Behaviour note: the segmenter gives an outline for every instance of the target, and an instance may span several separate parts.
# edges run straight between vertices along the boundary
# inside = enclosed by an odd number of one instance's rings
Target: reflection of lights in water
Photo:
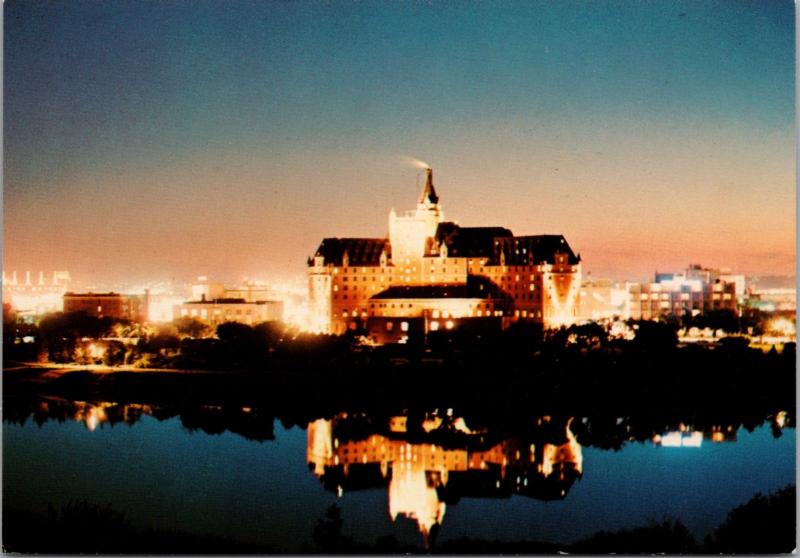
[[[107,421],[108,419],[105,409],[116,405],[113,403],[102,403],[97,406],[81,402],[76,402],[79,406],[74,416],[74,420],[79,421],[83,421],[87,428],[93,432],[97,427],[99,425]]]
[[[347,478],[356,472],[351,467],[375,464],[380,466],[381,477],[388,480],[389,514],[393,521],[400,515],[416,521],[426,543],[435,525],[441,525],[446,508],[444,501],[440,501],[441,490],[447,490],[449,477],[456,472],[460,474],[472,470],[493,471],[494,488],[502,490],[504,478],[515,479],[516,490],[527,494],[529,482],[528,475],[537,474],[562,486],[558,493],[563,499],[575,473],[582,474],[582,450],[570,428],[571,418],[566,423],[565,433],[567,441],[561,445],[544,443],[540,462],[534,455],[536,444],[530,443],[531,454],[523,453],[515,440],[508,440],[481,451],[470,451],[466,447],[448,448],[432,443],[412,443],[406,440],[373,434],[359,441],[332,438],[337,418],[330,421],[318,420],[308,425],[308,462],[313,472],[325,483],[333,481],[332,490],[340,496],[342,491],[339,478]],[[453,409],[447,409],[443,417],[437,410],[423,418],[420,424],[422,431],[431,433],[445,425],[450,433],[461,432],[483,442],[484,436],[470,430],[462,417],[453,418]],[[388,424],[389,430],[395,433],[406,433],[407,416],[390,417]],[[551,417],[544,417],[540,422],[552,422]]]
[[[703,437],[702,432],[695,431],[693,432],[687,432],[684,430],[666,432],[661,435],[655,435],[652,440],[654,444],[660,445],[663,447],[701,447]]]
[[[333,454],[333,450],[331,442],[331,437],[332,425],[330,420],[319,419],[309,424],[308,429],[308,461],[314,464],[314,472],[319,478],[324,472],[325,463]]]
[[[400,515],[416,520],[420,530],[426,537],[434,525],[441,524],[445,511],[445,503],[439,501],[435,487],[428,484],[424,465],[420,462],[406,462],[395,465],[389,488],[389,512],[393,520]]]

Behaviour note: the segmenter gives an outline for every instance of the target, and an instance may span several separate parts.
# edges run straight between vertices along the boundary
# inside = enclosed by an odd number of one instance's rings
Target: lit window
[[[430,330],[433,331],[437,331],[439,328],[439,322],[437,321],[432,321],[430,324]]]
[[[408,322],[404,321],[400,324],[401,329],[403,332],[407,332],[409,328],[409,326]]]
[[[387,322],[386,323],[386,330],[388,331],[392,331],[393,327],[393,322],[389,321]]]
[[[454,324],[455,323],[451,320],[448,320],[445,325],[446,329],[450,330],[451,329],[453,328]]]

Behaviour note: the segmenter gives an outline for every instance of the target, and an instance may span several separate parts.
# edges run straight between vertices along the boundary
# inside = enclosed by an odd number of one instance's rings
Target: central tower
[[[434,238],[439,224],[444,220],[444,214],[439,203],[439,199],[434,187],[431,168],[427,168],[425,184],[418,201],[416,210],[399,215],[392,208],[389,218],[389,238],[391,246],[393,260],[401,265],[425,257],[428,240]]]

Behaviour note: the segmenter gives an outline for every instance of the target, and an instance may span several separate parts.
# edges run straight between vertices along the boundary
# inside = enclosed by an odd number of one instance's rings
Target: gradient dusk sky
[[[8,0],[4,7],[4,269],[68,269],[77,280],[96,281],[190,278],[202,274],[220,278],[303,276],[306,261],[324,236],[385,236],[390,208],[412,209],[417,199],[419,170],[407,163],[410,156],[430,162],[446,217],[466,226],[500,225],[518,234],[563,233],[594,277],[639,277],[700,263],[750,274],[795,274],[795,9],[792,1],[459,2],[65,1]]]

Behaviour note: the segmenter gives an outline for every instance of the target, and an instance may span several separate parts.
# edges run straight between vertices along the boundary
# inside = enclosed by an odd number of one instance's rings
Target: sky
[[[689,263],[729,267],[740,273],[770,275],[795,274],[795,17],[793,1],[465,2],[91,1],[8,0],[4,5],[4,270],[66,270],[86,282],[208,277],[282,279],[300,277],[322,237],[382,237],[388,233],[388,211],[414,208],[421,172],[407,161],[414,157],[429,162],[446,217],[465,226],[505,226],[518,235],[563,234],[583,260],[584,274],[621,279],[686,268]]]

